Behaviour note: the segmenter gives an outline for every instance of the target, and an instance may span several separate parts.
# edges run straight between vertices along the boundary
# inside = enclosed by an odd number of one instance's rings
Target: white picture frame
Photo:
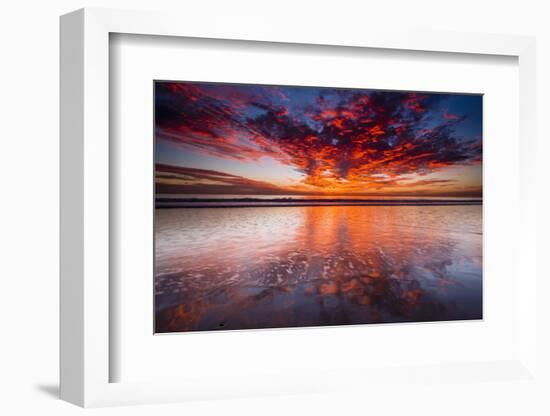
[[[61,399],[85,407],[189,400],[196,398],[250,396],[279,392],[287,393],[316,392],[341,388],[338,382],[322,383],[308,375],[282,374],[267,381],[240,385],[229,385],[231,378],[223,378],[215,385],[208,379],[171,382],[110,383],[109,366],[116,358],[110,349],[110,260],[109,248],[110,230],[110,169],[112,162],[109,153],[109,36],[113,33],[269,42],[287,44],[330,45],[338,47],[376,48],[447,53],[516,56],[519,62],[520,189],[521,204],[518,222],[519,238],[516,244],[519,260],[518,269],[523,272],[517,295],[519,336],[518,357],[505,362],[484,362],[459,365],[444,363],[437,367],[420,365],[413,376],[421,380],[430,380],[444,372],[449,380],[479,382],[480,378],[471,374],[492,372],[523,380],[537,378],[536,239],[536,202],[534,184],[531,179],[535,168],[535,39],[530,37],[459,33],[440,33],[375,29],[353,29],[330,34],[312,24],[307,30],[286,27],[283,32],[278,25],[257,24],[243,17],[242,22],[219,20],[206,25],[198,19],[185,19],[175,14],[99,9],[82,9],[61,17],[61,350]],[[356,373],[352,376],[356,382],[368,384],[395,373],[392,369],[381,368],[368,374]],[[333,376],[334,381],[350,375],[349,370],[343,369]]]

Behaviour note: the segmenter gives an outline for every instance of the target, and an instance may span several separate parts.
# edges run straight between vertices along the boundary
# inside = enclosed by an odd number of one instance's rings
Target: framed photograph
[[[87,9],[61,17],[61,397],[82,407],[364,389],[377,390],[398,380],[401,385],[465,382],[481,386],[485,381],[537,383],[536,291],[534,191],[530,176],[534,168],[535,52],[533,38],[498,35],[407,32],[370,28],[360,34],[344,31],[329,36],[319,27],[306,32],[243,24],[238,35],[227,22],[210,27],[169,14]]]
[[[155,333],[173,332],[478,319],[482,319],[482,95],[475,95],[310,87],[168,81],[155,81]]]

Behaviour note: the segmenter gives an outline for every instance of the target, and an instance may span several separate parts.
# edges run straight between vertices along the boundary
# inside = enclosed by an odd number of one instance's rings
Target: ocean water
[[[425,206],[311,206],[157,209],[155,223],[155,296],[156,332],[169,332],[381,323],[477,319],[482,318],[482,205]]]
[[[471,198],[447,196],[423,196],[419,195],[409,196],[388,196],[378,195],[374,196],[364,195],[336,195],[332,194],[324,195],[264,195],[256,194],[246,195],[224,194],[209,195],[203,194],[156,194],[157,199],[185,200],[192,199],[199,199],[212,198],[220,200],[240,200],[249,198],[262,200],[283,199],[301,200],[316,199],[333,199],[364,200],[375,199],[381,201],[404,200],[432,200],[434,199],[448,201],[460,201],[466,199],[481,201],[481,197],[471,197]]]

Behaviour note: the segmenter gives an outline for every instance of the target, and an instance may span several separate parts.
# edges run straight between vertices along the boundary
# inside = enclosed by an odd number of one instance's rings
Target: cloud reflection
[[[170,253],[160,247],[156,273],[157,332],[197,330],[258,328],[460,319],[481,318],[481,262],[480,207],[348,207],[310,207],[167,210],[157,211],[158,235],[172,247]],[[448,218],[461,225],[460,229],[449,228]],[[234,227],[235,214],[243,228]],[[208,241],[202,241],[197,235],[208,235]]]

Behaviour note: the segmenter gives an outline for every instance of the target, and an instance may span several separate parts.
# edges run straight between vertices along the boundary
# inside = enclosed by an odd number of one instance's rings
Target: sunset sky
[[[156,194],[253,195],[417,196],[481,197],[482,185],[481,163],[482,157],[482,96],[476,95],[393,92],[372,90],[180,82],[155,82],[155,97]]]

